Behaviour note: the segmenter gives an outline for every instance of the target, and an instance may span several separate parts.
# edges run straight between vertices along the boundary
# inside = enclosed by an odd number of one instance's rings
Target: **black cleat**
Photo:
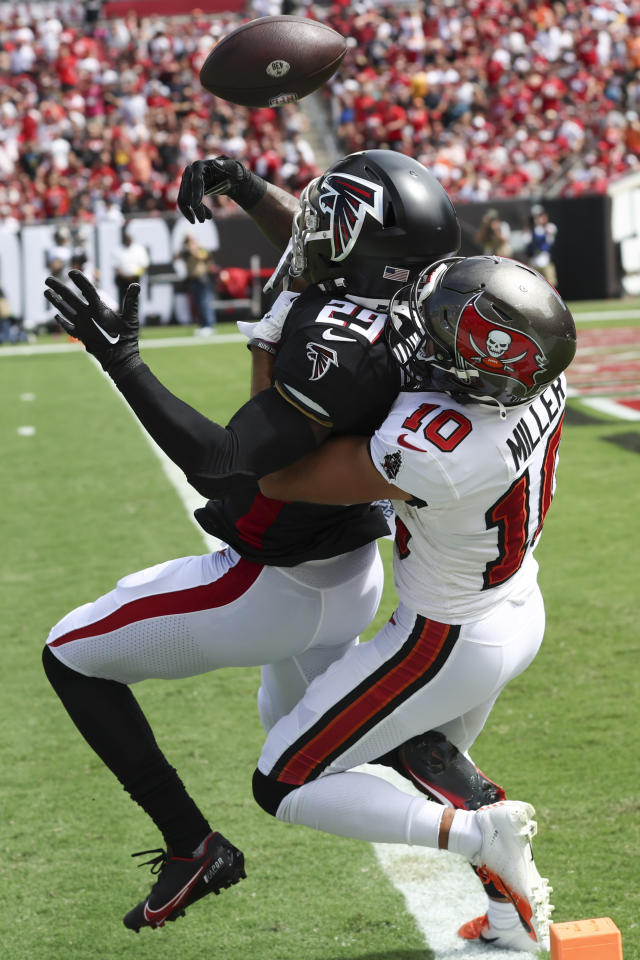
[[[210,834],[202,844],[203,850],[201,854],[192,858],[184,858],[173,856],[170,850],[150,850],[132,854],[138,856],[157,853],[157,857],[145,862],[151,864],[151,872],[159,875],[147,898],[124,915],[123,922],[126,927],[138,933],[141,927],[148,926],[152,928],[162,927],[166,921],[174,921],[185,914],[186,907],[210,893],[219,894],[221,889],[230,887],[246,877],[243,854],[219,833],[215,832]]]
[[[505,799],[505,790],[492,781],[468,758],[463,754],[440,732],[432,731],[407,741],[398,749],[396,770],[412,781],[417,788],[435,801],[460,809],[473,810]]]

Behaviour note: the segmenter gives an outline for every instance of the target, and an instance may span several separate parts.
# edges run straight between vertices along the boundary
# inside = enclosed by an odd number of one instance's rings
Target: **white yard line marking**
[[[487,908],[487,899],[481,884],[464,858],[444,851],[400,844],[377,844],[373,845],[378,861],[395,887],[403,894],[408,911],[412,914],[429,947],[433,950],[435,960],[529,960],[534,956],[528,952],[499,949],[474,941],[469,943],[456,935],[462,924],[484,914]],[[362,765],[359,769],[367,773],[382,777],[405,792],[419,796],[418,791],[394,771],[386,767]]]
[[[636,308],[637,309],[621,310],[595,311],[573,312],[574,319],[579,322],[591,322],[620,319],[620,320],[633,319],[640,320],[640,309]]]
[[[163,337],[144,339],[140,342],[143,350],[177,346],[208,346],[223,343],[241,342],[247,339],[239,333],[222,333],[216,332],[209,337],[185,336]],[[0,350],[0,357],[23,356],[29,356],[53,353],[79,352],[83,349],[80,344],[71,342],[65,342],[57,344],[41,344],[3,346]],[[573,312],[574,319],[581,323],[588,323],[618,319],[622,320],[635,319],[640,322],[640,309],[614,310]]]
[[[197,347],[204,347],[222,343],[247,342],[243,334],[233,333],[223,334],[213,334],[210,338],[186,337],[169,337],[141,340],[141,349],[143,353],[148,349],[178,346]],[[65,342],[57,344],[41,344],[19,345],[0,348],[0,358],[7,357],[84,352],[84,347],[76,342]]]
[[[373,844],[378,861],[392,883],[404,896],[407,909],[413,916],[427,943],[434,952],[436,960],[531,960],[531,954],[518,951],[499,950],[474,942],[469,944],[456,935],[461,924],[486,912],[486,897],[478,880],[467,863],[461,857],[435,850],[396,844]],[[191,488],[183,474],[148,435],[133,412],[108,376],[103,375],[136,422],[159,460],[163,470],[202,537],[208,549],[212,551],[219,548],[220,542],[206,534],[193,518],[193,510],[205,500]],[[363,766],[363,770],[384,777],[406,792],[418,793],[409,784],[391,770],[377,766],[373,769]],[[97,369],[102,372],[98,363],[94,361]]]
[[[640,411],[634,409],[612,399],[597,397],[589,397],[591,398],[580,397],[581,404],[619,419],[631,421],[640,421]]]
[[[61,344],[43,344],[19,345],[0,348],[0,359],[19,356],[30,356],[48,354],[79,352],[83,349],[79,344],[73,343],[65,343]]]

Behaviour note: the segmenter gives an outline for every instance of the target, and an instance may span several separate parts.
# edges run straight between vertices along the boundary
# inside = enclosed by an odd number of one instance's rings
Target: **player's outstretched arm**
[[[412,496],[386,481],[373,465],[370,455],[368,438],[357,436],[342,436],[329,439],[320,447],[290,466],[263,478],[259,482],[260,490],[265,496],[276,499],[340,505],[371,502],[384,499],[409,500]]]
[[[155,376],[138,354],[138,284],[131,284],[125,296],[122,314],[117,314],[105,305],[88,279],[78,271],[70,271],[70,278],[83,296],[53,277],[47,278],[45,296],[55,307],[59,323],[66,331],[80,340],[111,377],[146,430],[170,458],[183,470],[189,481],[203,496],[216,497],[224,495],[240,482],[255,482],[259,477],[285,466],[314,449],[326,433],[279,395],[275,388],[264,390],[242,407],[225,427],[210,420],[171,393]]]
[[[203,202],[205,196],[226,195],[230,197],[249,214],[265,236],[280,251],[284,250],[291,236],[292,219],[298,208],[298,201],[294,196],[259,177],[238,161],[230,157],[223,155],[203,161],[196,161],[184,169],[177,201],[178,208],[190,223],[201,222],[212,218],[212,211]]]

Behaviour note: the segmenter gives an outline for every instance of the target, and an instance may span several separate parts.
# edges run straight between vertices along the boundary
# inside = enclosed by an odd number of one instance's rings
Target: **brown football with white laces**
[[[200,71],[200,82],[207,91],[234,104],[252,107],[277,106],[298,101],[322,86],[336,72],[347,50],[346,39],[326,24],[306,18],[288,15],[278,15],[254,19],[238,27],[219,41],[208,56]]]

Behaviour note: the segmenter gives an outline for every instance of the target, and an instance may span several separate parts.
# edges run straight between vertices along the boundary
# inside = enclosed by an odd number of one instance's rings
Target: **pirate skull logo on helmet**
[[[489,355],[495,359],[498,359],[504,355],[512,342],[512,338],[509,334],[501,330],[495,329],[490,331],[486,338],[486,347]]]
[[[555,289],[531,267],[507,258],[478,256],[466,258],[447,258],[436,264],[430,264],[414,282],[397,292],[390,304],[390,321],[385,331],[392,353],[404,369],[410,389],[432,389],[449,392],[462,402],[496,400],[501,408],[527,402],[536,396],[557,378],[572,360],[576,347],[576,330],[570,311]]]

